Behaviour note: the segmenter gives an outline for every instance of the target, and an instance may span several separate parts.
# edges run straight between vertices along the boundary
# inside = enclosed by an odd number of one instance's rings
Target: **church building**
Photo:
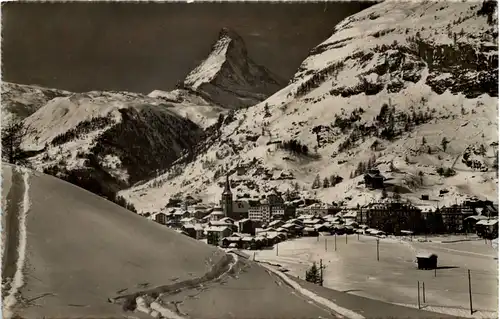
[[[225,217],[229,217],[235,220],[239,220],[248,217],[248,209],[249,205],[248,202],[239,200],[234,201],[233,196],[230,185],[229,176],[230,175],[226,175],[226,181],[224,189],[221,197],[220,204]]]

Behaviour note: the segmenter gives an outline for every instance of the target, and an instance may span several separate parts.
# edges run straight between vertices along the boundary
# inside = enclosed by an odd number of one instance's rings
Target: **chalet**
[[[297,209],[297,214],[310,215],[318,216],[323,217],[336,212],[338,211],[338,208],[328,204],[324,203],[313,203],[311,205]]]
[[[181,229],[179,229],[175,230],[175,231],[183,235],[189,236],[189,234],[185,231]]]
[[[261,247],[260,243],[257,242],[254,237],[244,237],[240,240],[242,240],[242,248],[245,249],[260,249]]]
[[[476,223],[475,228],[476,226],[476,231],[479,236],[484,238],[493,239],[498,237],[498,220],[496,219],[491,219],[487,220],[481,220]]]
[[[302,231],[302,235],[305,236],[318,236],[318,231],[313,227],[304,227]]]
[[[268,227],[280,227],[285,224],[285,222],[281,220],[275,220],[271,222],[268,225]]]
[[[256,226],[253,221],[247,218],[248,219],[242,219],[238,221],[237,222],[238,233],[245,233],[253,235],[255,235],[255,230]]]
[[[313,228],[318,232],[329,232],[330,230],[330,228],[323,224],[316,224],[318,225],[314,225]]]
[[[181,230],[185,231],[189,236],[195,239],[199,240],[204,238],[204,228],[199,224],[186,224],[181,227]]]
[[[354,220],[348,220],[345,222],[345,226],[349,227],[358,228],[359,226],[359,224]]]
[[[221,207],[215,207],[213,211],[207,216],[208,221],[218,221],[223,218],[225,217],[225,216],[224,212],[223,212]]]
[[[300,236],[302,235],[302,231],[304,227],[301,225],[300,225],[293,223],[288,223],[280,227],[286,230],[288,235],[293,237]]]
[[[237,229],[237,225],[235,225],[232,223],[220,220],[218,221],[212,221],[208,222],[208,226],[211,227],[211,226],[220,227],[227,227],[232,230],[231,231],[231,232],[235,232],[239,229]]]
[[[420,253],[416,255],[418,269],[436,269],[437,267],[437,260],[438,258],[436,254],[426,253]]]
[[[153,220],[158,223],[164,225],[166,225],[168,220],[167,217],[166,213],[162,212],[156,212],[158,213],[153,213],[151,216],[152,220]]]
[[[191,217],[185,217],[181,219],[180,222],[182,225],[186,225],[190,224],[193,225],[198,221],[195,218]]]
[[[235,220],[229,217],[224,217],[222,218],[218,221],[229,224],[233,224],[233,225],[235,224]]]
[[[350,210],[343,213],[342,217],[346,222],[347,225],[347,221],[355,221],[358,215],[358,211],[352,210]]]
[[[487,216],[479,215],[472,215],[474,216],[469,216],[465,218],[464,219],[464,228],[467,233],[474,232],[476,229],[476,223],[482,220],[488,220],[488,218]]]
[[[222,238],[229,237],[233,232],[229,227],[225,226],[211,226],[206,229],[207,235],[207,243],[211,245],[217,246],[219,245]]]
[[[199,205],[194,206],[190,212],[191,216],[192,217],[198,219],[198,220],[203,218],[207,216],[210,212],[210,211],[209,207],[206,206],[201,204],[197,204]]]
[[[286,222],[289,223],[300,226],[303,226],[303,221],[299,219],[295,218],[296,219],[291,219]]]
[[[374,168],[370,169],[364,174],[364,178],[365,186],[372,189],[380,189],[384,187],[384,177],[379,173],[381,172],[377,169]]]
[[[233,248],[242,248],[243,244],[242,237],[235,236],[232,236],[228,237],[224,237],[221,241],[221,246],[222,248],[226,248],[231,246],[231,244],[236,244],[234,245],[235,247]]]
[[[176,210],[172,215],[172,220],[176,222],[180,222],[181,220],[181,219],[190,217],[190,215],[188,211],[184,210]]]
[[[194,228],[194,225],[190,224],[186,225],[183,225],[180,229],[180,230],[185,232],[190,237],[197,239],[196,236],[196,232]]]
[[[346,229],[345,226],[341,225],[335,225],[333,229],[335,234],[340,235],[342,235],[346,233]]]

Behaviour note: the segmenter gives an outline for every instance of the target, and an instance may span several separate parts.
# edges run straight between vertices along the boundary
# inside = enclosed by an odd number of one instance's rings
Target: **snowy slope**
[[[85,93],[73,93],[64,97],[56,97],[22,121],[28,131],[21,146],[25,150],[42,151],[29,159],[30,165],[39,170],[63,178],[100,195],[110,197],[119,189],[126,187],[143,179],[152,177],[167,168],[185,152],[199,142],[205,134],[200,126],[184,117],[182,113],[200,117],[199,121],[206,122],[210,120],[202,117],[193,104],[172,103],[160,98],[156,98],[128,92],[107,92],[94,91]],[[205,103],[202,111],[216,118],[216,108]]]
[[[214,44],[208,57],[189,73],[183,83],[183,87],[197,92],[207,99],[216,103],[226,108],[233,109],[254,105],[260,102],[284,86],[284,82],[263,66],[258,65],[249,58],[245,44],[242,38],[235,31],[224,28],[220,31],[218,39]]]
[[[1,120],[3,125],[15,121],[21,120],[32,114],[39,108],[46,104],[50,100],[57,97],[68,96],[70,92],[62,90],[52,89],[31,85],[24,85],[7,82],[2,82],[1,87]]]
[[[151,92],[148,96],[167,101],[172,105],[171,111],[172,111],[179,115],[192,121],[203,128],[207,128],[217,122],[219,115],[227,113],[227,110],[206,100],[197,93],[193,91],[180,89],[176,89],[168,92],[167,91],[155,90]]]
[[[496,200],[498,181],[493,166],[498,143],[497,101],[498,73],[498,54],[496,50],[498,34],[495,18],[489,24],[481,2],[399,2],[387,1],[373,6],[346,19],[336,26],[332,36],[312,50],[291,81],[289,85],[254,107],[236,112],[221,129],[220,138],[197,157],[196,161],[175,166],[165,174],[149,182],[120,193],[142,210],[160,210],[172,196],[189,194],[210,201],[219,198],[224,172],[230,172],[237,194],[252,196],[275,188],[283,192],[297,192],[303,197],[317,197],[325,201],[343,201],[349,205],[363,204],[381,198],[381,190],[370,190],[362,184],[363,176],[355,172],[360,163],[366,165],[372,159],[385,177],[389,196],[394,190],[418,205],[447,205],[470,195]],[[307,155],[297,155],[279,147],[280,143],[293,138],[310,149]],[[333,187],[315,189],[311,187],[317,175],[322,179],[336,174],[343,180]],[[441,168],[454,170],[455,176],[440,176],[436,171]],[[420,202],[420,194],[429,194],[432,201]],[[439,197],[439,191],[449,192]]]

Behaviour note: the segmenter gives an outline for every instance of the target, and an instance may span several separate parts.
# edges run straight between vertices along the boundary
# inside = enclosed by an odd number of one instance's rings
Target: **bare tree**
[[[26,132],[25,128],[22,122],[18,122],[16,123],[12,123],[2,127],[1,137],[2,139],[2,159],[10,163],[15,164],[19,164],[23,161],[24,153],[21,148],[22,140]]]

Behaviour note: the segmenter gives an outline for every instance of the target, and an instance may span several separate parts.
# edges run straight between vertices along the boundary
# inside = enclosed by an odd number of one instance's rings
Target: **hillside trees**
[[[281,143],[280,147],[296,155],[309,155],[309,149],[306,145],[302,144],[294,139],[292,139],[285,142]]]
[[[440,176],[449,177],[453,176],[457,173],[451,168],[447,167],[448,168],[440,167],[436,169],[436,171]]]
[[[318,173],[315,178],[311,187],[312,189],[316,189],[320,188],[321,184],[320,177]]]
[[[12,164],[22,164],[24,157],[24,153],[21,148],[22,140],[26,133],[26,128],[22,122],[18,122],[16,123],[12,123],[2,127],[1,135],[2,141],[2,159]]]

